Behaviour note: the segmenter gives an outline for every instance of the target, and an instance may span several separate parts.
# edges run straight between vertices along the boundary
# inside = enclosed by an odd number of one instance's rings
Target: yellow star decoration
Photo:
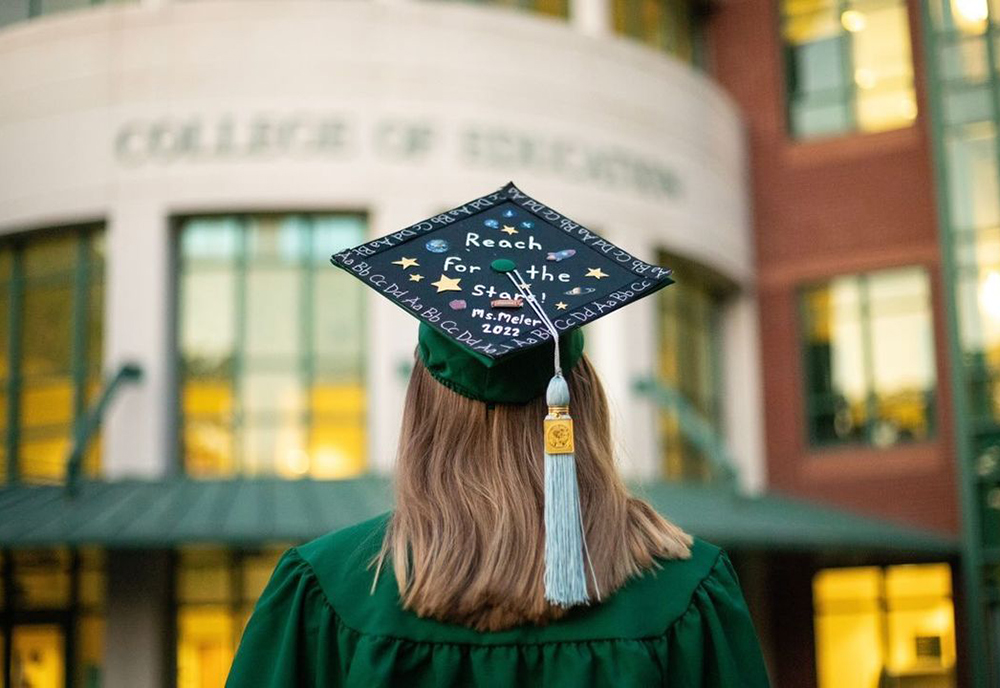
[[[403,257],[399,260],[391,262],[394,264],[399,265],[406,269],[413,266],[420,266],[416,258],[410,258]]]
[[[593,277],[597,279],[608,277],[609,275],[605,273],[599,268],[589,268],[587,273],[586,273],[585,277]]]
[[[460,291],[462,290],[459,284],[461,278],[450,278],[442,274],[439,280],[431,283],[431,285],[437,287],[437,293],[448,291]]]
[[[418,282],[423,279],[423,276],[415,273],[410,275],[409,280],[414,282]]]
[[[568,306],[565,302],[559,302],[555,304],[555,305],[558,310],[565,310]]]
[[[511,226],[504,225],[500,231],[508,234],[509,235],[517,234],[518,230]]]

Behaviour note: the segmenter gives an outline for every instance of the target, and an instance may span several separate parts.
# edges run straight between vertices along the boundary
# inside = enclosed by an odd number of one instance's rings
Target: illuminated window
[[[822,570],[815,577],[813,582],[818,688],[838,688],[845,686],[919,685],[944,688],[954,686],[955,638],[951,575],[948,564],[894,566],[885,568],[871,567]]]
[[[176,574],[177,606],[177,688],[222,688],[247,621],[281,554],[288,547],[277,547],[255,552],[242,552],[213,548],[192,548],[180,551]]]
[[[782,28],[785,50],[789,127],[794,136],[804,138],[834,135],[855,131],[874,132],[909,126],[916,117],[917,109],[914,87],[907,5],[901,0],[781,0]]]
[[[703,267],[663,254],[658,262],[673,269],[674,284],[658,292],[660,357],[659,364],[659,378],[661,383],[681,396],[695,413],[721,434],[721,382],[719,360],[719,311],[725,294],[733,288],[722,279]],[[663,407],[659,423],[664,457],[664,474],[670,480],[707,480],[713,475],[710,461],[692,442],[682,421],[683,415],[673,408]]]
[[[95,687],[100,685],[104,638],[105,570],[104,553],[98,550],[35,549],[0,552],[0,578],[11,583],[10,587],[0,587],[0,653],[10,643],[11,662],[9,676],[0,663],[0,686],[64,686],[72,676],[75,686]],[[72,665],[72,674],[66,670]]]
[[[0,27],[32,18],[73,10],[81,9],[100,4],[121,4],[136,3],[140,0],[3,0],[0,4]]]
[[[0,242],[0,438],[0,480],[6,478],[35,483],[56,483],[63,480],[74,426],[100,388],[103,322],[103,232],[100,227],[84,227],[42,233],[34,232]],[[100,441],[93,440],[83,464],[88,475],[98,474]]]
[[[514,8],[551,16],[562,18],[567,18],[569,15],[569,0],[461,0],[470,4],[489,5],[493,5]]]
[[[364,241],[367,226],[362,215],[293,215],[187,217],[179,223],[179,342],[182,388],[181,401],[184,467],[191,476],[212,476],[274,474],[285,477],[341,478],[356,475],[365,469],[365,429],[363,285],[329,263],[331,253]]]
[[[949,180],[947,189],[949,233],[952,242],[956,267],[955,297],[960,317],[959,333],[961,338],[971,412],[976,422],[993,424],[1000,420],[1000,181],[996,127],[991,123],[980,122],[956,127],[945,138]],[[957,114],[962,111],[957,107],[948,109]]]
[[[661,50],[690,63],[697,62],[700,43],[699,26],[694,4],[688,0],[613,0],[613,25],[616,33],[636,39],[654,48]]]
[[[806,398],[810,440],[817,445],[864,442],[879,446],[927,438],[933,430],[936,381],[930,296],[927,272],[923,268],[910,267],[839,277],[827,283],[805,289],[800,296],[804,328],[804,362],[806,370]]]

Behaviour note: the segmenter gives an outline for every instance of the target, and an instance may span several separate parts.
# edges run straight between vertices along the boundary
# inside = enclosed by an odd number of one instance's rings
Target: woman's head
[[[545,601],[543,580],[544,564],[544,453],[541,423],[547,411],[543,394],[525,404],[489,404],[454,393],[434,378],[417,355],[405,402],[396,472],[396,507],[380,557],[380,565],[388,555],[396,576],[404,606],[419,614],[491,631],[524,623],[542,623],[560,616],[566,611]],[[577,471],[586,538],[600,590],[604,595],[655,563],[655,558],[686,558],[691,537],[659,516],[647,503],[629,496],[616,471],[607,402],[601,383],[585,355],[566,374],[571,392]]]

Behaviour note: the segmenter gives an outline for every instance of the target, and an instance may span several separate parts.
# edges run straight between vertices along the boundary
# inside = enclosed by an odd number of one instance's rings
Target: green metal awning
[[[771,550],[808,551],[862,550],[872,553],[918,553],[926,555],[956,555],[960,545],[953,535],[907,526],[771,492],[753,498],[707,486],[662,482],[632,485],[634,493],[646,499],[660,512],[689,531],[722,546]]]
[[[344,481],[283,480],[273,478],[207,481],[180,479],[81,483],[75,497],[69,497],[61,486],[12,486],[0,489],[0,548],[65,545],[98,545],[109,548],[166,547],[197,543],[214,543],[249,546],[270,542],[303,542],[391,509],[392,497],[389,479],[372,476]],[[783,550],[847,549],[880,552],[950,555],[958,550],[953,538],[772,494],[745,498],[723,489],[662,482],[632,486],[636,493],[648,499],[661,513],[691,532],[723,546]]]

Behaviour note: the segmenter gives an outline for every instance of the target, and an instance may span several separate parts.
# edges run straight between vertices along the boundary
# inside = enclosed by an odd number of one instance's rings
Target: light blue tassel
[[[568,607],[589,601],[584,563],[584,543],[580,500],[572,441],[572,422],[568,412],[569,402],[569,388],[562,374],[558,374],[550,380],[547,392],[549,413],[546,417],[544,507],[545,529],[545,596],[548,601],[559,606]],[[565,440],[568,427],[568,446]]]

